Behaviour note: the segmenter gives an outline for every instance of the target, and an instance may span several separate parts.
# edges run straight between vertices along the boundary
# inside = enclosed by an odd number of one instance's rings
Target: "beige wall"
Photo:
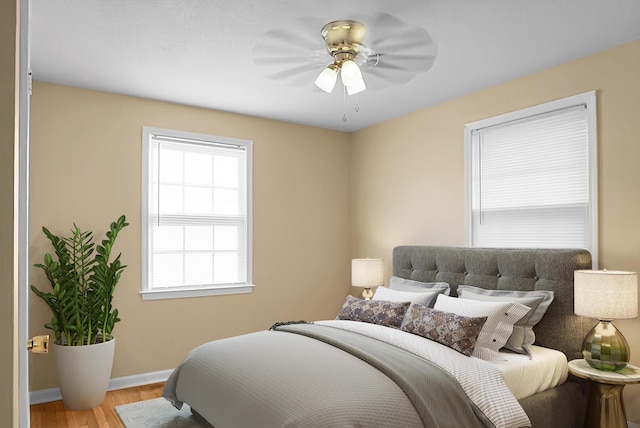
[[[599,223],[600,268],[640,271],[640,167],[640,134],[637,129],[640,118],[640,40],[634,42],[453,100],[359,132],[352,136],[352,196],[351,200],[352,224],[352,251],[354,255],[384,257],[387,261],[387,278],[389,274],[392,247],[400,244],[465,245],[464,198],[464,158],[463,127],[466,123],[591,90],[597,90],[598,113]],[[640,319],[616,321],[629,342],[632,350],[632,363],[640,366]],[[629,420],[640,420],[640,386],[635,385],[624,388]]]
[[[17,298],[17,259],[14,246],[15,240],[15,208],[17,203],[14,192],[15,158],[18,131],[17,124],[18,112],[16,70],[18,59],[17,39],[18,23],[17,17],[18,1],[2,1],[0,5],[0,341],[3,345],[0,349],[0,426],[6,427],[15,426],[18,417],[17,400],[17,360],[15,342],[17,334],[15,303]]]
[[[41,261],[45,251],[52,251],[40,229],[44,224],[55,233],[65,233],[75,221],[81,228],[93,230],[98,237],[103,236],[109,223],[124,213],[132,224],[119,235],[117,246],[127,267],[114,297],[122,320],[114,329],[117,342],[112,378],[173,368],[195,346],[214,339],[265,329],[277,321],[334,317],[349,288],[349,156],[348,135],[343,133],[159,102],[44,83],[35,81],[32,99],[30,256],[32,264]],[[141,138],[144,125],[254,140],[254,290],[252,294],[142,302],[140,295],[140,270]],[[32,355],[30,361],[32,391],[58,386],[52,356]],[[50,315],[44,303],[32,295],[30,317],[32,334],[43,332]],[[31,272],[31,282],[41,288],[47,285],[42,273],[34,268]]]

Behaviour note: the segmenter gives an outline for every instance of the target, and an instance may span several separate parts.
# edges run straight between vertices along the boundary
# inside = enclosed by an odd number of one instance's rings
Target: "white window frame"
[[[151,300],[192,297],[251,293],[254,286],[252,282],[253,225],[252,216],[252,181],[253,158],[252,154],[253,142],[246,140],[152,127],[144,127],[143,128],[142,147],[142,197],[141,222],[142,252],[141,295],[144,300]],[[237,284],[221,284],[192,287],[150,288],[150,274],[151,270],[150,261],[150,207],[152,183],[150,159],[151,154],[150,145],[153,135],[158,135],[187,142],[192,141],[198,144],[209,143],[219,145],[240,146],[244,148],[246,156],[246,231],[246,282]]]
[[[472,172],[473,152],[473,133],[477,130],[555,111],[583,104],[586,108],[587,122],[587,137],[589,188],[589,202],[587,210],[587,248],[592,256],[592,265],[595,270],[598,265],[598,225],[597,158],[596,107],[596,91],[590,91],[565,98],[486,119],[466,124],[464,128],[465,160],[465,212],[466,246],[474,246],[473,237],[473,216],[472,212],[473,182]]]

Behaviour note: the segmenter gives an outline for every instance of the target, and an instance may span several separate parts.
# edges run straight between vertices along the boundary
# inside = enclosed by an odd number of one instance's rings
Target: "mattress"
[[[526,355],[505,352],[502,359],[489,362],[501,371],[506,385],[518,400],[522,399],[562,384],[568,379],[568,366],[566,356],[560,351],[534,345],[530,345],[531,359]]]

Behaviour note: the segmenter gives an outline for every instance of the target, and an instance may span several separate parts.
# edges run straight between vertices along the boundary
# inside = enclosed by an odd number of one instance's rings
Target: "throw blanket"
[[[350,353],[381,371],[400,386],[412,403],[426,427],[495,427],[468,398],[458,383],[448,373],[426,360],[406,351],[369,337],[334,328],[310,324],[280,325],[273,329],[304,335],[324,342]]]

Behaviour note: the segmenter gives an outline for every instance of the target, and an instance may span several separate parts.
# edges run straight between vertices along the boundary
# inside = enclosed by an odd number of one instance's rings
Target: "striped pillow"
[[[488,317],[479,335],[472,355],[485,360],[494,360],[500,358],[499,350],[506,344],[512,332],[515,323],[529,313],[530,308],[522,304],[510,302],[489,302],[460,299],[443,295],[439,295],[433,308],[445,312],[450,312],[467,317]]]
[[[467,285],[459,285],[457,291],[459,298],[483,301],[506,302],[506,301],[524,304],[530,308],[529,314],[525,316],[514,325],[514,329],[510,337],[505,346],[509,350],[531,356],[528,346],[535,342],[535,334],[533,328],[543,317],[554,299],[554,291],[544,290],[521,291],[511,290],[489,290]]]

